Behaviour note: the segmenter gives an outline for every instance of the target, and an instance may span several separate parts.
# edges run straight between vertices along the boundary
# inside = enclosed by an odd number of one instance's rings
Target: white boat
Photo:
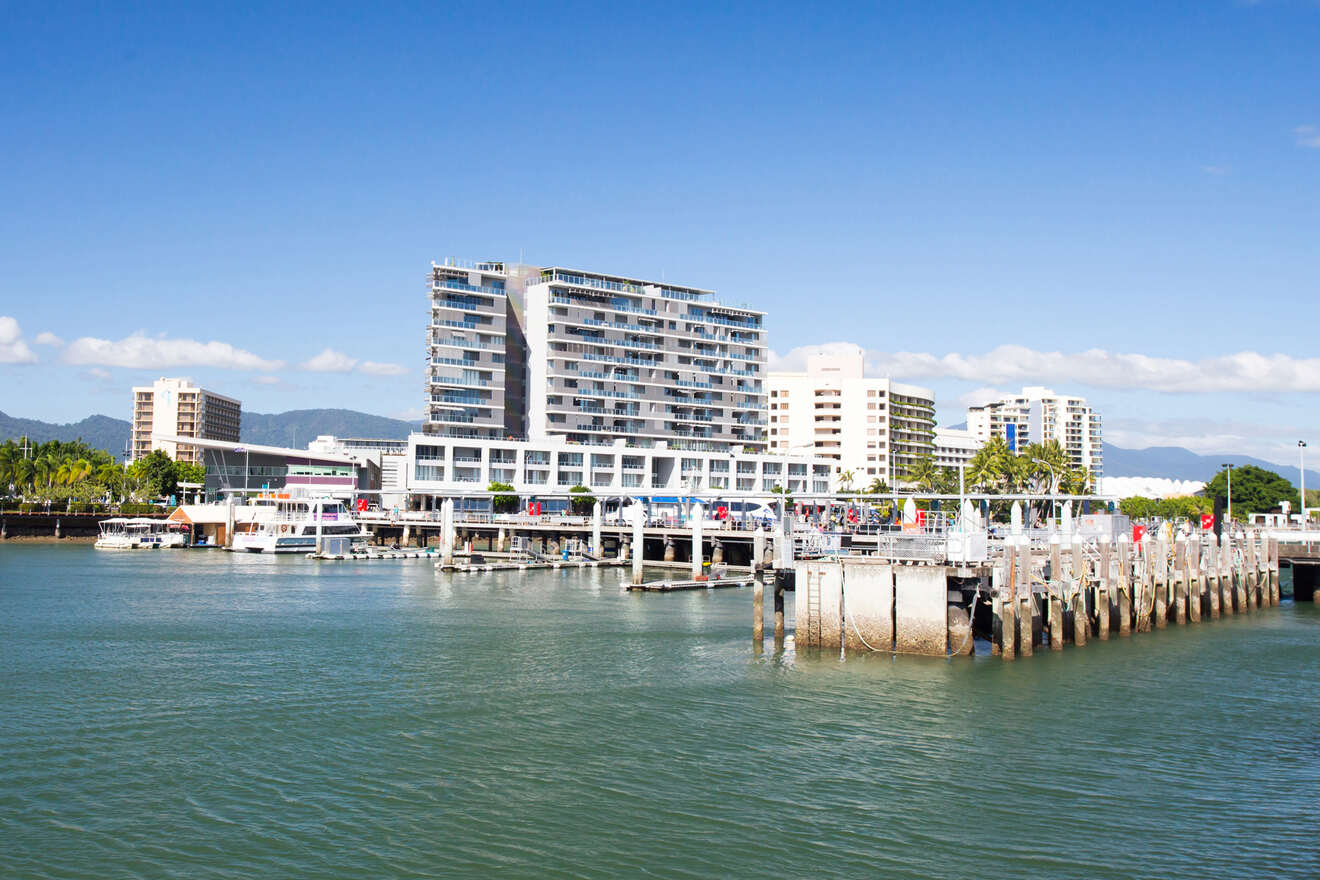
[[[173,528],[168,521],[150,518],[131,518],[117,517],[98,522],[100,533],[94,545],[95,549],[126,550],[175,548],[187,547],[187,535]]]
[[[327,497],[313,497],[295,498],[255,498],[251,503],[253,516],[247,521],[236,523],[229,550],[239,552],[308,553],[316,550],[317,538],[347,538],[354,543],[365,543],[370,534],[356,522],[352,514],[342,501]]]

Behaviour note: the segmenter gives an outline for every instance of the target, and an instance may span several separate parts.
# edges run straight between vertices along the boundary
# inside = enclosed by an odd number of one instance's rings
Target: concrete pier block
[[[665,562],[670,563],[675,561],[675,545],[672,537],[668,537],[665,539],[664,550],[664,554],[663,558]]]
[[[894,650],[894,601],[895,567],[890,564],[877,564],[857,562],[846,562],[844,571],[843,594],[845,621],[843,632],[844,645],[847,650],[888,652]]]
[[[900,566],[894,572],[894,600],[895,648],[897,652],[943,656],[947,654],[947,572],[944,566]]]
[[[801,561],[796,564],[795,611],[795,632],[798,647],[810,650],[838,650],[841,644],[842,567],[836,562]]]
[[[723,563],[724,559],[723,542],[717,539],[712,539],[711,564],[715,565]]]

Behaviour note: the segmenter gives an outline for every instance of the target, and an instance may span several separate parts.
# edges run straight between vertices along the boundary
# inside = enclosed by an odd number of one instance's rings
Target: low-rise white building
[[[467,491],[485,491],[491,482],[510,484],[519,494],[562,493],[579,484],[600,495],[623,495],[661,491],[764,495],[785,484],[791,493],[829,493],[832,462],[801,454],[784,456],[761,453],[691,451],[686,449],[669,449],[662,440],[653,447],[629,447],[622,439],[607,445],[577,444],[562,436],[533,441],[473,439],[414,434],[409,437],[404,476],[409,494],[440,496]]]
[[[966,465],[976,454],[983,444],[972,431],[963,429],[937,428],[934,437],[935,450],[934,455],[934,465],[955,468]]]

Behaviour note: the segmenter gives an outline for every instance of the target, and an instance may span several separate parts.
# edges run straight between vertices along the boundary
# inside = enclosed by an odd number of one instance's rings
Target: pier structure
[[[975,636],[990,641],[992,653],[1006,660],[1107,639],[1249,613],[1278,605],[1281,553],[1298,556],[1297,543],[1266,530],[1174,535],[1169,525],[1134,542],[1130,533],[1087,535],[1072,529],[1066,513],[1059,531],[1047,536],[1026,532],[1016,516],[1008,534],[992,540],[986,558],[974,564],[912,563],[872,556],[840,556],[797,562],[796,647],[811,652],[871,651],[942,656],[971,653]],[[1320,541],[1305,545],[1320,564]],[[1297,599],[1313,599],[1316,591],[1302,588]],[[754,633],[760,623],[754,608]]]

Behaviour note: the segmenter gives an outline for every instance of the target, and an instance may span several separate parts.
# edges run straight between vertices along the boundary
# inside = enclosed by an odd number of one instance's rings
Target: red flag
[[[1201,514],[1201,527],[1203,531],[1208,531],[1213,530],[1215,522],[1214,514]]]
[[[1141,525],[1133,525],[1132,530],[1132,538],[1134,543],[1139,543],[1146,534],[1146,527]]]

